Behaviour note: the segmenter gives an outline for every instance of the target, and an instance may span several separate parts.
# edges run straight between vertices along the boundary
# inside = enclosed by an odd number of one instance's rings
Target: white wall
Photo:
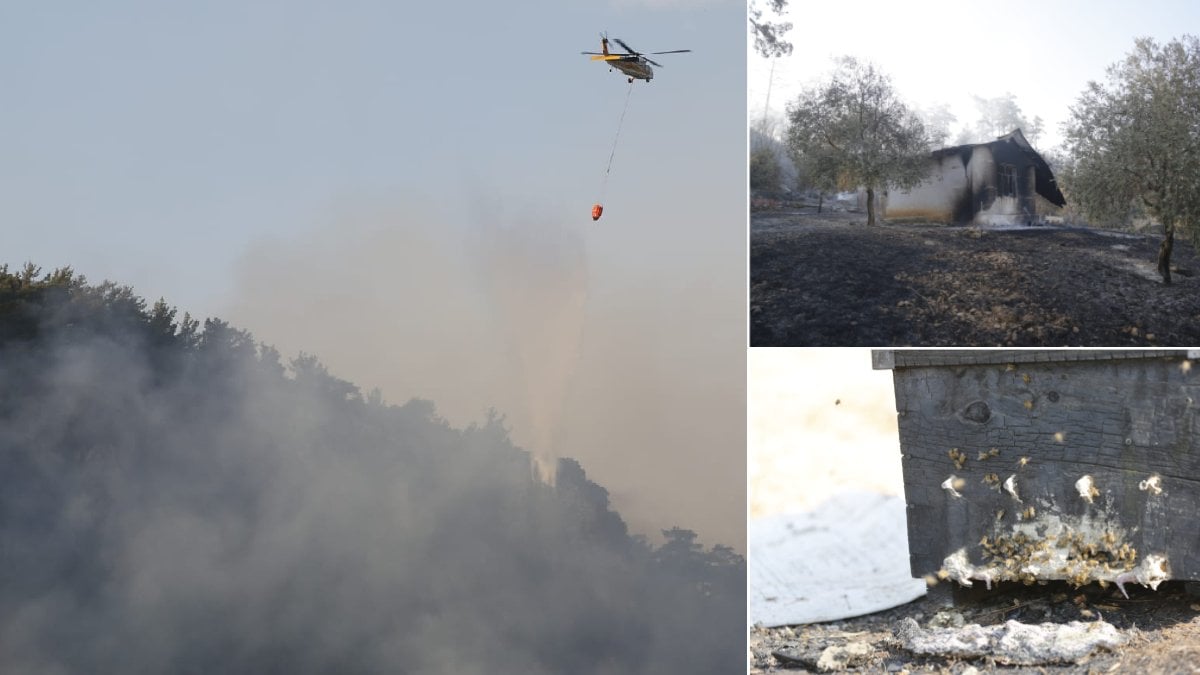
[[[886,218],[907,219],[918,219],[942,222],[952,222],[956,202],[963,191],[968,189],[967,170],[963,165],[959,154],[953,153],[936,158],[931,165],[930,177],[924,182],[910,190],[889,190],[884,212]]]

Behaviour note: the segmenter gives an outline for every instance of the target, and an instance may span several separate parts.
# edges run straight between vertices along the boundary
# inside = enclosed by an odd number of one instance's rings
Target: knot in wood
[[[966,420],[981,424],[985,423],[989,420],[991,415],[989,406],[984,401],[974,401],[966,406],[961,416]]]

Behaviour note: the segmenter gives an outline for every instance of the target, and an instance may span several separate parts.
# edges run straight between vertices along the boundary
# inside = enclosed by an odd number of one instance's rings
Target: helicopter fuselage
[[[609,61],[609,65],[616,68],[629,77],[635,79],[641,79],[649,82],[653,77],[653,68],[640,57],[635,60],[615,60]]]

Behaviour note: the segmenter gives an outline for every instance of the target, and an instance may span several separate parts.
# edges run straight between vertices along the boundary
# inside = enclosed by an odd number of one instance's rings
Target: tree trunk
[[[871,226],[875,225],[875,196],[873,187],[868,187],[866,191],[867,195],[867,212],[868,216],[867,225]]]
[[[1171,283],[1170,268],[1170,259],[1173,247],[1174,225],[1165,225],[1165,231],[1164,238],[1160,246],[1158,257],[1158,270],[1163,279],[1164,284],[1168,285]]]

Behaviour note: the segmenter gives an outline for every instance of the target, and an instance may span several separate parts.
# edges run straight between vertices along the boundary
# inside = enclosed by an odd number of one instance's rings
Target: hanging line
[[[619,120],[618,127],[602,183],[601,196],[599,203],[603,204],[606,192],[608,179],[616,149],[618,144],[624,117],[629,105],[631,95],[634,84],[630,81],[627,91],[627,95],[623,109]]]

